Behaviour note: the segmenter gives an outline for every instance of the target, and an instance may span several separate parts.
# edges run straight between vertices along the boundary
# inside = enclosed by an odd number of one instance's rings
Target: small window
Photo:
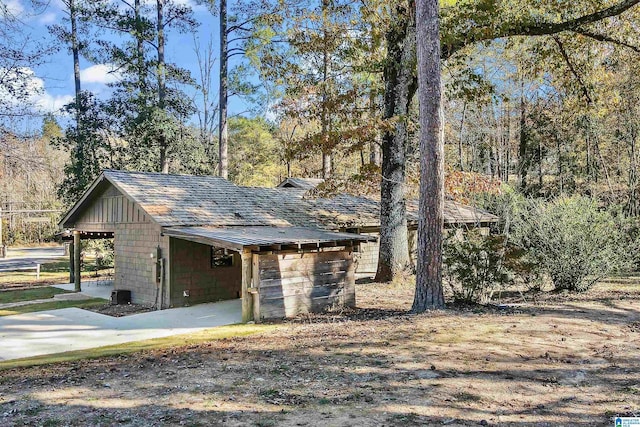
[[[211,247],[211,268],[222,267],[229,267],[233,265],[233,257],[232,253],[230,253],[225,249],[221,248]]]

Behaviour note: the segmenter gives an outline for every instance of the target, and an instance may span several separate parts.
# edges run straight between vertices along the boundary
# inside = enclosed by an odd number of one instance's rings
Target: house
[[[309,192],[325,181],[321,179],[303,178],[287,178],[279,184],[278,188],[287,189],[294,195],[312,205],[316,210],[332,213],[322,220],[335,230],[371,236],[377,238],[372,241],[361,243],[359,251],[356,255],[356,278],[372,278],[376,275],[378,261],[380,228],[380,207],[378,202],[372,198],[341,194],[328,198],[316,197]],[[490,225],[499,221],[498,217],[484,210],[465,205],[451,200],[445,200],[443,212],[445,229],[452,230],[474,228],[480,228],[484,233],[488,233]],[[407,200],[407,221],[410,253],[414,262],[417,252],[418,200]]]
[[[321,311],[338,306],[355,306],[355,276],[372,277],[377,263],[380,206],[376,200],[343,194],[328,198],[309,198],[306,193],[320,182],[299,179],[277,188],[240,187],[220,177],[196,176],[105,170],[58,224],[75,240],[75,257],[79,259],[80,240],[95,238],[114,238],[115,268],[114,286],[117,291],[130,291],[132,302],[165,308],[197,303],[241,298],[244,321],[294,316],[300,313]],[[447,222],[484,224],[494,220],[491,214],[447,202]],[[415,230],[418,210],[411,204],[408,215],[410,226]],[[297,186],[306,182],[307,188]]]

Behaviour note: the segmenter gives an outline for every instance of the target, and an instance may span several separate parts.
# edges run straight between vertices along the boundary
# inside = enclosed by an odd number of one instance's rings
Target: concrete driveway
[[[117,318],[76,308],[71,308],[0,317],[0,361],[104,346],[194,332],[208,328],[241,322],[241,300],[233,300],[138,314]]]

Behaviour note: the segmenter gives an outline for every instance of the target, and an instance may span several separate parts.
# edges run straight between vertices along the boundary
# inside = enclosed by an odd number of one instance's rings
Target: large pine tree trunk
[[[417,0],[416,4],[418,73],[420,113],[420,142],[421,164],[418,239],[418,255],[416,269],[416,290],[412,310],[417,313],[429,309],[444,307],[442,283],[442,244],[444,189],[444,153],[442,129],[440,66],[439,11],[438,0]]]
[[[144,48],[144,31],[141,12],[141,0],[134,0],[134,7],[135,32],[134,36],[136,41],[136,61],[137,67],[138,89],[141,96],[146,90],[146,72]]]
[[[326,179],[330,178],[332,170],[332,160],[329,137],[329,119],[328,104],[329,100],[328,95],[329,73],[329,60],[327,23],[325,22],[323,26],[323,58],[322,81],[322,109],[321,114],[322,150],[322,178]],[[322,0],[322,10],[323,20],[326,20],[328,12],[329,0]]]
[[[75,94],[76,110],[76,125],[79,126],[80,118],[80,104],[81,82],[80,73],[79,54],[79,47],[77,27],[77,8],[74,0],[68,2],[69,8],[69,12],[71,28],[71,40],[74,71]]]
[[[227,124],[228,104],[228,56],[227,7],[226,0],[220,0],[220,71],[219,75],[220,83],[219,108],[219,176],[226,179],[228,178],[228,128]]]
[[[157,68],[158,90],[158,107],[161,111],[165,109],[166,88],[166,69],[164,49],[165,48],[164,25],[164,4],[165,0],[157,0],[157,57],[158,61]],[[162,131],[159,136],[160,160],[160,171],[165,174],[169,172],[168,147],[167,138]]]
[[[383,134],[382,145],[381,214],[380,248],[376,280],[382,282],[391,281],[400,272],[410,265],[407,231],[405,196],[405,169],[406,143],[408,138],[406,122],[410,104],[416,91],[415,66],[415,17],[413,7],[403,3],[395,11],[394,22],[387,34],[387,61],[384,73],[385,80],[384,113],[385,120],[397,119],[394,129]]]

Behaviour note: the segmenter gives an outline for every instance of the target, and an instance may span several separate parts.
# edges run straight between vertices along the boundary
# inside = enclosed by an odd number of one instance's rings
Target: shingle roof
[[[342,194],[329,198],[305,198],[307,191],[295,188],[264,188],[240,187],[219,177],[205,176],[172,175],[155,173],[106,170],[60,223],[64,227],[72,226],[75,219],[97,194],[92,194],[98,186],[104,186],[106,180],[141,207],[155,222],[164,227],[181,226],[290,226],[332,229],[359,227],[379,227],[379,202],[373,199]],[[445,202],[445,223],[471,223],[495,221],[496,217],[486,212],[449,201]],[[417,222],[417,202],[409,202],[407,208],[409,222]]]
[[[323,179],[307,178],[290,177],[281,182],[277,187],[286,188],[295,188],[305,190],[311,190],[315,188],[324,181]]]
[[[307,198],[305,199],[319,210],[325,212],[332,222],[344,226],[375,226],[380,224],[379,216],[380,208],[379,202],[373,199],[345,194],[341,194],[328,198]],[[445,200],[443,214],[445,224],[471,224],[496,222],[498,217],[484,210],[462,204],[452,200]],[[288,178],[278,186],[290,191],[295,188],[303,191],[299,193],[306,197],[307,191],[315,188],[325,180],[319,179],[297,178]],[[407,200],[407,218],[409,222],[417,222],[419,217],[418,212],[418,200]],[[306,186],[288,186],[282,185],[288,182],[297,182],[302,180]]]

